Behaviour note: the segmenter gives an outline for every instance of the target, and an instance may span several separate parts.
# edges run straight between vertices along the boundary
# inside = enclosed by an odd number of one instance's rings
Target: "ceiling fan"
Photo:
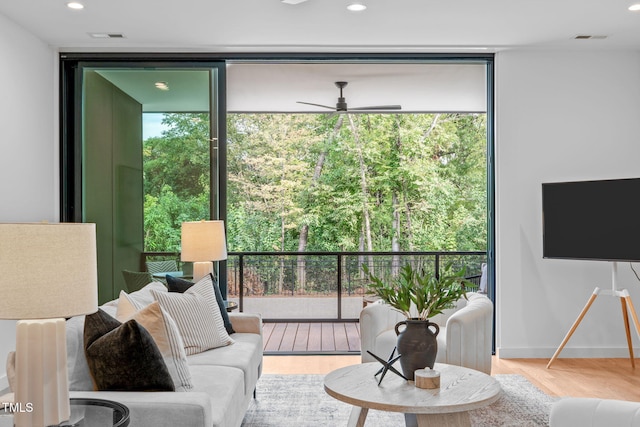
[[[346,100],[343,95],[343,88],[347,86],[348,82],[343,81],[339,81],[334,84],[340,89],[340,93],[338,101],[334,107],[315,103],[311,103],[307,102],[297,101],[297,103],[302,104],[326,108],[334,110],[338,112],[344,112],[357,110],[361,111],[372,110],[398,110],[402,109],[400,105],[384,105],[372,106],[349,108],[347,106]]]

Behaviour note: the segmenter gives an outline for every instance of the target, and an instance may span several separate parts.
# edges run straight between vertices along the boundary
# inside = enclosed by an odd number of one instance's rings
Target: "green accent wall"
[[[143,197],[142,148],[142,105],[94,71],[87,71],[84,76],[83,113],[84,168],[83,173],[83,210],[85,222],[95,222],[97,231],[98,287],[100,304],[118,297],[120,290],[126,290],[121,270],[139,271],[141,255],[143,248]]]

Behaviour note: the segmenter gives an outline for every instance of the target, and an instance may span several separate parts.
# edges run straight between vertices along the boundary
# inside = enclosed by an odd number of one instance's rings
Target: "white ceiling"
[[[297,5],[284,4],[279,0],[81,0],[86,8],[76,11],[66,7],[67,0],[0,0],[1,13],[61,52],[226,52],[240,53],[271,52],[369,53],[456,52],[489,53],[512,48],[640,50],[640,12],[629,12],[628,7],[634,0],[360,0],[369,7],[362,13],[348,12],[345,7],[354,0],[308,0]],[[227,76],[227,102],[229,111],[297,111],[318,112],[324,109],[295,104],[298,100],[334,106],[339,93],[333,82],[342,80],[350,82],[344,93],[350,107],[385,104],[402,104],[403,111],[484,111],[484,66],[463,66],[457,69],[399,64],[357,65],[340,63],[334,64],[277,65],[231,64]],[[191,82],[179,81],[180,73],[160,79],[169,81],[171,90],[161,94],[151,86],[158,79],[155,73],[129,74],[120,75],[118,84],[140,101],[147,111],[201,111],[208,102],[208,91],[202,90],[198,79]],[[90,37],[90,32],[123,34],[122,39],[98,39]],[[605,36],[586,40],[575,40],[576,35]],[[124,76],[135,79],[138,89],[125,81]]]
[[[400,63],[387,64],[319,63],[296,64],[286,63],[250,63],[234,62],[227,66],[227,111],[232,112],[330,112],[333,110],[296,103],[302,101],[331,106],[336,105],[339,89],[335,86],[334,81],[349,81],[343,90],[343,94],[349,107],[402,104],[402,112],[486,112],[486,72],[484,64],[430,64]],[[206,70],[100,69],[98,73],[141,103],[145,112],[186,112],[209,111],[210,76]],[[154,84],[159,81],[167,82],[169,91],[158,90]]]
[[[347,81],[348,85],[342,91],[349,108],[400,104],[403,112],[486,112],[486,64],[416,64],[406,63],[364,64],[360,63],[266,64],[232,63],[227,67],[228,111],[253,112],[278,111],[283,112],[332,112],[332,110],[296,103],[300,101],[335,107],[340,91],[335,85],[335,81]]]
[[[297,5],[284,4],[279,0],[108,0],[83,0],[86,9],[78,11],[67,9],[65,0],[1,0],[0,12],[49,44],[62,50],[169,51],[365,51],[453,51],[459,49],[483,49],[496,50],[518,46],[549,48],[556,47],[569,48],[640,49],[640,12],[631,12],[626,9],[634,0],[362,0],[369,8],[361,13],[348,12],[345,7],[353,0],[309,0]],[[116,40],[93,39],[87,34],[95,32],[121,33],[125,38]],[[583,34],[608,36],[603,40],[574,40],[574,36]]]
[[[168,70],[126,69],[96,69],[96,72],[143,105],[143,112],[153,113],[172,112],[208,112],[210,105],[210,75],[208,70]],[[170,90],[160,90],[155,86],[155,82],[165,82]]]

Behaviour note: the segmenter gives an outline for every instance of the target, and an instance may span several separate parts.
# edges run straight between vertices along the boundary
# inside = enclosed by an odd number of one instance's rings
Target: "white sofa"
[[[550,415],[549,426],[552,427],[640,427],[640,403],[620,400],[589,398],[563,398],[553,404]]]
[[[493,318],[493,305],[490,299],[485,295],[477,293],[467,293],[467,299],[461,298],[457,303],[455,308],[447,310],[441,314],[429,319],[440,327],[440,331],[437,337],[438,347],[436,363],[444,363],[471,368],[490,374],[491,370]],[[384,359],[390,355],[397,342],[397,338],[394,328],[397,323],[405,319],[404,315],[383,303],[374,303],[364,308],[360,315],[362,363],[376,361],[367,350]]]
[[[236,333],[232,334],[233,344],[186,356],[194,388],[188,391],[165,392],[103,391],[93,391],[87,386],[86,377],[89,373],[84,353],[83,336],[84,316],[72,318],[67,321],[67,339],[68,365],[72,398],[97,398],[117,401],[127,406],[130,411],[130,426],[141,427],[171,427],[178,426],[201,427],[237,427],[241,425],[245,413],[254,394],[257,381],[261,374],[263,355],[262,322],[260,315],[240,313],[229,313],[230,320]],[[100,307],[109,314],[115,315],[117,300]]]

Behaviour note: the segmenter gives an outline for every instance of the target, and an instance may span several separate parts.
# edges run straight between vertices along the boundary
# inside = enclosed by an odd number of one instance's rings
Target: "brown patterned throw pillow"
[[[89,368],[96,390],[107,391],[174,391],[174,384],[161,354],[149,332],[132,319],[123,324],[100,309],[96,313],[86,316],[84,328],[84,341],[85,353]]]

